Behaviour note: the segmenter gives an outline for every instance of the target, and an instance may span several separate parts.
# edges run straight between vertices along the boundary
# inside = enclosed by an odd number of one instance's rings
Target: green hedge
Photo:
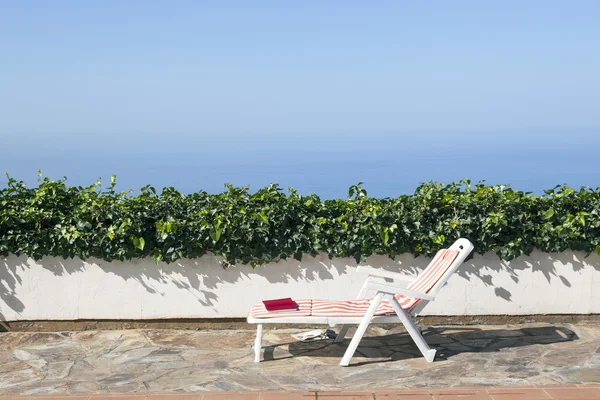
[[[148,257],[169,262],[182,258],[197,258],[208,252],[223,256],[232,264],[249,263],[254,266],[290,257],[300,260],[303,254],[328,253],[330,257],[354,257],[358,262],[373,254],[395,256],[399,254],[430,255],[460,237],[466,237],[474,243],[476,253],[496,251],[499,257],[508,260],[536,249],[547,252],[577,250],[589,253],[600,250],[600,189],[557,187],[537,196],[503,186],[488,186],[482,183],[472,185],[468,180],[450,184],[428,183],[420,185],[413,195],[403,195],[396,198],[369,198],[360,183],[349,188],[349,199],[322,200],[316,195],[302,196],[292,189],[286,194],[275,184],[251,193],[248,189],[229,186],[220,194],[197,193],[185,195],[170,187],[158,192],[148,185],[137,196],[115,190],[114,175],[108,188],[102,189],[100,181],[88,187],[68,187],[63,180],[39,179],[38,188],[27,188],[25,184],[9,177],[7,186],[0,191],[0,255],[23,254],[39,259],[44,256],[79,257],[83,259],[95,257],[109,261]]]

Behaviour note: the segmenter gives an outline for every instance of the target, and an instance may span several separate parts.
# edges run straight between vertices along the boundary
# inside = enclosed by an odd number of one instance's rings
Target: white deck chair
[[[343,325],[335,341],[340,343],[344,338],[350,325],[357,324],[359,325],[340,363],[341,366],[348,366],[364,334],[370,323],[402,323],[427,361],[432,362],[435,357],[436,350],[429,347],[421,334],[421,330],[412,321],[435,296],[475,247],[466,239],[460,238],[450,248],[439,250],[426,269],[411,283],[407,285],[406,276],[393,272],[360,266],[357,270],[368,271],[368,276],[356,300],[342,301],[318,300],[297,300],[298,310],[267,311],[262,302],[253,305],[246,322],[257,325],[257,333],[254,346],[255,362],[260,362],[263,324],[327,324],[332,327],[336,325]],[[392,279],[391,283],[384,279]]]

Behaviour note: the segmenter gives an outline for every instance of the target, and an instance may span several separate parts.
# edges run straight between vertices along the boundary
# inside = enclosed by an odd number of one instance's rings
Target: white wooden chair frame
[[[472,251],[474,247],[467,239],[460,238],[449,249],[459,251],[458,255],[444,274],[428,293],[422,293],[406,289],[409,283],[406,276],[394,272],[359,266],[358,271],[368,271],[368,276],[356,299],[372,298],[372,301],[365,315],[361,317],[318,317],[308,316],[304,317],[258,318],[248,317],[248,323],[257,324],[257,333],[254,345],[255,362],[260,362],[260,357],[262,342],[263,324],[326,324],[331,327],[343,325],[334,342],[342,342],[350,325],[359,325],[339,365],[348,366],[360,342],[370,323],[383,324],[402,323],[424,357],[429,362],[433,362],[437,350],[430,348],[421,333],[421,329],[413,322],[412,317],[416,317],[428,303],[434,299],[436,295]],[[422,299],[410,313],[402,308],[395,295]],[[375,316],[376,309],[384,298],[391,303],[396,315]],[[390,279],[394,282],[388,282],[384,279]]]

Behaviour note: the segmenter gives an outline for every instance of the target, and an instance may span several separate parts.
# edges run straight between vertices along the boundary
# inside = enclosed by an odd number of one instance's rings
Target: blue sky
[[[329,196],[343,196],[343,188],[362,179],[379,195],[393,195],[412,190],[419,181],[476,177],[536,190],[554,183],[600,186],[595,150],[600,142],[600,1],[418,1],[114,1],[90,2],[57,0],[50,2],[24,1],[0,3],[0,135],[6,147],[0,160],[0,169],[34,184],[37,168],[56,179],[66,174],[73,184],[86,184],[116,172],[126,187],[173,185],[185,191],[222,189],[224,181],[262,186],[272,181]],[[540,169],[538,176],[523,174]]]

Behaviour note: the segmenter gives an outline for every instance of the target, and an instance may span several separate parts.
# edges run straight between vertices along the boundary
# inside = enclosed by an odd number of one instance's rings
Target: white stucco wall
[[[250,305],[263,299],[286,297],[340,299],[354,298],[366,276],[356,271],[355,260],[305,257],[302,262],[293,260],[269,265],[255,269],[248,266],[238,266],[223,270],[219,258],[211,256],[170,264],[160,263],[157,267],[151,259],[122,262],[67,260],[48,257],[38,262],[25,257],[11,256],[0,260],[0,319],[8,321],[21,320],[132,319],[245,317]],[[587,258],[581,253],[550,254],[537,252],[508,263],[500,260],[495,254],[477,255],[459,268],[458,272],[423,311],[422,315],[580,314],[600,313],[600,257],[594,254]],[[404,255],[394,260],[384,257],[370,257],[365,264],[399,272],[411,277],[416,276],[431,260]]]

